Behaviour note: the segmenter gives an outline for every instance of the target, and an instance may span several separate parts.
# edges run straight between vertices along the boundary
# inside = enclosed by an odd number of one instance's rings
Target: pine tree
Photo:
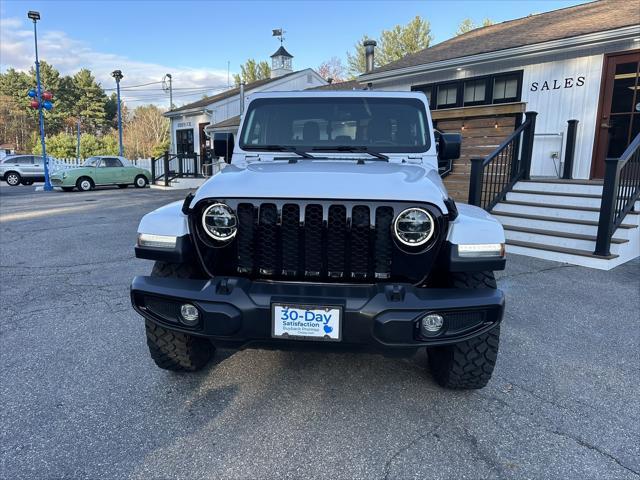
[[[108,99],[102,88],[96,81],[94,77],[88,69],[82,69],[73,76],[75,116],[80,116],[82,120],[83,130],[90,133],[100,133],[109,127],[105,106]]]
[[[481,27],[489,26],[495,24],[490,18],[485,18],[480,25],[475,24],[470,18],[465,18],[459,25],[455,35],[458,36]]]
[[[263,61],[257,62],[252,58],[245,62],[245,64],[241,65],[241,73],[233,75],[235,86],[238,87],[243,80],[247,84],[254,82],[258,80],[270,78],[271,73],[271,69],[267,61]]]

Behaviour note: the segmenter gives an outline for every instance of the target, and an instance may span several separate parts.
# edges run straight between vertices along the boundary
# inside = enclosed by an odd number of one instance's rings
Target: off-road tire
[[[214,346],[206,339],[183,333],[171,331],[146,319],[145,324],[147,344],[152,358],[159,368],[174,371],[195,371],[201,369],[209,362],[215,351]],[[200,274],[198,270],[189,264],[176,264],[161,262],[155,262],[151,276],[170,278],[181,278],[186,279],[199,278]]]
[[[477,389],[485,387],[490,379],[495,366],[498,352],[500,331],[500,324],[487,332],[469,340],[451,345],[428,348],[429,363],[431,371],[437,383],[446,388],[459,389]],[[466,273],[452,273],[450,279],[450,286],[456,288],[476,289],[481,288],[497,288],[495,278],[492,272],[470,272]]]
[[[21,176],[18,172],[12,171],[8,171],[10,172],[6,172],[4,177],[7,184],[11,186],[18,186],[21,182]]]
[[[76,184],[76,188],[81,192],[89,191],[94,188],[95,185],[93,181],[88,177],[81,177],[77,180]],[[87,183],[84,182],[88,182],[88,188],[86,187]]]

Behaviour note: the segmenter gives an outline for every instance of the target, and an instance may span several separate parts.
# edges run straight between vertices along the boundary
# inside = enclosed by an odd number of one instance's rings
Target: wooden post
[[[571,179],[572,177],[575,148],[576,135],[578,120],[574,119],[568,121],[567,135],[562,179]]]
[[[603,189],[598,226],[595,251],[595,255],[605,256],[610,255],[610,246],[615,214],[615,207],[619,182],[619,159],[606,158],[605,163],[605,172]]]
[[[480,157],[471,158],[471,165],[470,182],[468,203],[477,206],[481,206],[481,202],[483,181],[483,167],[484,158]]]

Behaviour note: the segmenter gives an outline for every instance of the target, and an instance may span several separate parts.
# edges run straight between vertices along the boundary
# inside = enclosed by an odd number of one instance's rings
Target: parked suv
[[[5,181],[9,186],[16,186],[20,184],[27,185],[31,185],[35,182],[44,182],[44,163],[41,156],[27,155],[10,155],[0,162],[0,179]]]
[[[505,268],[504,235],[501,225],[481,208],[456,203],[448,196],[438,173],[438,161],[459,157],[460,135],[440,134],[437,151],[427,100],[421,92],[317,92],[260,93],[252,96],[243,115],[237,143],[231,134],[214,135],[214,153],[231,163],[182,202],[175,202],[145,215],[139,226],[135,256],[156,261],[150,276],[135,276],[131,288],[132,305],[144,318],[150,356],[161,369],[194,371],[205,366],[218,347],[351,349],[409,355],[426,346],[433,377],[443,386],[453,388],[481,388],[489,381],[496,361],[505,297],[496,287],[493,271]]]

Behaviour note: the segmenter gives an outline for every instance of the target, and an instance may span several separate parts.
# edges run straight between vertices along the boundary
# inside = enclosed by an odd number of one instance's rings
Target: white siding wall
[[[194,138],[194,152],[199,153],[200,149],[199,129],[198,127],[199,123],[209,123],[209,116],[205,114],[201,114],[197,115],[190,115],[171,118],[171,153],[176,153],[176,148],[175,144],[176,140],[176,130],[191,129],[193,130]]]
[[[571,119],[579,120],[577,131],[573,173],[574,178],[589,179],[596,126],[596,121],[603,62],[603,54],[529,65],[524,68],[522,100],[527,103],[527,110],[538,112],[536,130],[537,134],[563,134],[559,137],[538,135],[534,143],[531,176],[558,176],[557,172],[560,167],[558,159],[554,162],[551,156],[552,152],[559,152],[561,158],[564,162],[564,155],[567,131],[567,121]],[[567,89],[564,85],[573,85]]]

